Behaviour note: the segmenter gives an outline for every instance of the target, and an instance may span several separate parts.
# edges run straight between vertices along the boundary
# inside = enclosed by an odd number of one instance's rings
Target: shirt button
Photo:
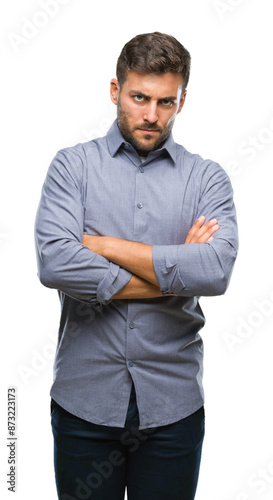
[[[140,172],[143,173],[144,173],[144,168],[142,167],[140,167]]]
[[[133,367],[134,365],[133,361],[129,361],[129,367]]]
[[[135,327],[135,325],[132,321],[129,325],[130,330],[131,329],[134,329]]]
[[[140,210],[141,209],[143,208],[143,204],[142,203],[138,203],[137,206]]]

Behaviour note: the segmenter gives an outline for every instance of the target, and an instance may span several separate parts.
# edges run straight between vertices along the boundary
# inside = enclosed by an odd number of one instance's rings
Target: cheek
[[[127,100],[124,100],[121,102],[123,111],[129,116],[133,115],[135,112],[135,105],[131,103],[131,102]]]
[[[166,126],[169,126],[173,124],[175,120],[177,113],[177,111],[173,112],[172,112],[171,116],[168,117],[166,124]]]
[[[125,111],[128,123],[132,126],[142,120],[142,114],[140,109],[137,107],[131,106],[126,109],[123,110]]]

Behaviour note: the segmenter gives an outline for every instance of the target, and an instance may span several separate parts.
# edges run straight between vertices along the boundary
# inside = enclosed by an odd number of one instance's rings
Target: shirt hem
[[[123,429],[125,428],[125,422],[122,426],[120,423],[108,423],[103,420],[94,418],[89,416],[87,417],[85,412],[79,411],[78,409],[76,410],[56,395],[51,390],[50,395],[53,400],[66,411],[77,417],[82,419],[92,424],[99,425],[107,427],[113,427]],[[190,416],[201,408],[204,404],[204,399],[201,400],[189,410],[184,413],[183,412],[178,415],[172,417],[163,422],[152,422],[148,424],[142,425],[140,421],[139,430],[149,429],[162,427],[174,424]]]
[[[154,423],[143,425],[139,424],[139,430],[143,430],[148,429],[162,427],[174,424],[188,417],[189,417],[197,411],[204,406],[204,400],[200,400],[202,401],[198,403],[191,409],[184,413],[182,412],[179,416],[175,416],[168,419],[166,422],[162,423]]]

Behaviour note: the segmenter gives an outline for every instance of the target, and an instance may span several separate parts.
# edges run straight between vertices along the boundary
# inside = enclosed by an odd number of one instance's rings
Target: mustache
[[[151,124],[147,123],[149,124],[142,124],[136,127],[135,126],[135,131],[136,129],[147,130],[153,130],[161,132],[163,130],[155,124]]]

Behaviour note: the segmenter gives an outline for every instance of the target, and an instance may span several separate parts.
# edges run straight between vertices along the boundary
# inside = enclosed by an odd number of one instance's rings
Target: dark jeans
[[[58,498],[62,500],[124,500],[125,488],[127,487],[128,500],[193,500],[197,485],[204,432],[204,411],[203,407],[190,416],[170,425],[139,431],[138,426],[139,422],[134,390],[132,390],[125,428],[109,427],[93,424],[72,415],[60,407],[55,401],[51,401],[51,411],[52,427],[54,438],[54,459],[56,482],[58,493]]]

